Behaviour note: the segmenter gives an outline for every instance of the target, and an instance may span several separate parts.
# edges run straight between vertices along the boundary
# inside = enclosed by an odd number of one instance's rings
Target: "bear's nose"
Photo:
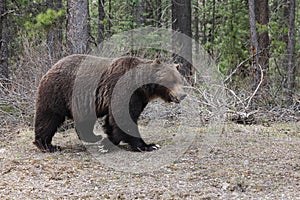
[[[182,100],[188,95],[186,94],[182,94],[180,98],[180,100]]]

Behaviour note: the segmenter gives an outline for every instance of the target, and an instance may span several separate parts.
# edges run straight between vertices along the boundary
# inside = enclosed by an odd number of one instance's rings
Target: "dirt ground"
[[[156,142],[161,145],[161,149],[155,152],[142,153],[119,149],[106,152],[98,146],[98,153],[88,146],[81,143],[72,129],[55,135],[54,143],[59,144],[63,147],[63,151],[58,153],[42,153],[32,144],[33,138],[33,131],[29,129],[22,129],[0,136],[0,199],[139,199],[300,199],[300,122],[297,123],[279,123],[260,125],[240,125],[228,123],[220,130],[214,131],[207,127],[194,127],[192,137],[187,140],[179,137],[175,140],[170,130],[165,132],[151,134],[146,131],[142,131],[146,141]],[[180,150],[176,153],[176,145]],[[193,131],[183,129],[187,132]]]

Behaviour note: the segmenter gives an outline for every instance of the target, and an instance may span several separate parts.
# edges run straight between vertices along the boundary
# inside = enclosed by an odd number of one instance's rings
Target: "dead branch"
[[[9,10],[7,11],[1,15],[1,17],[5,17],[7,15],[11,13],[14,13],[16,11],[14,10]]]
[[[257,93],[260,87],[263,82],[264,77],[263,72],[263,70],[260,64],[256,64],[258,65],[261,72],[261,74],[260,81],[252,95],[250,96],[246,107],[245,108],[247,111],[249,107],[253,98]]]

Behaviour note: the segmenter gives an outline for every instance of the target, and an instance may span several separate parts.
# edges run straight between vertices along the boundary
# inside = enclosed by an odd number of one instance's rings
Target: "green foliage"
[[[33,1],[25,0],[19,0],[15,1],[11,0],[8,0],[7,5],[7,9],[9,10],[13,10],[16,15],[18,17],[15,17],[15,15],[12,15],[10,21],[13,25],[16,25],[19,29],[19,30],[24,28],[25,23],[29,20],[32,20],[32,18],[40,13],[44,8],[44,6],[41,6],[44,1],[45,0],[37,0]]]
[[[256,24],[258,34],[266,32],[268,32],[268,25],[265,25],[257,23]]]
[[[216,59],[220,69],[223,74],[227,74],[234,70],[239,63],[248,59],[250,55],[250,41],[249,14],[247,1],[233,0],[206,1],[192,0],[193,10],[192,19],[194,20],[196,7],[199,21],[199,35],[202,46]],[[57,28],[58,23],[65,23],[66,7],[66,1],[63,0],[64,8],[58,11],[46,8],[46,0],[37,0],[33,1],[25,0],[7,0],[7,4],[8,10],[12,10],[13,14],[8,15],[8,23],[10,27],[10,47],[16,59],[22,51],[21,48],[24,42],[24,37],[32,40],[37,47],[46,39],[47,31]],[[140,26],[157,26],[158,22],[158,8],[157,1],[144,0],[107,0],[104,5],[105,9],[104,30],[104,37],[107,38],[112,35],[133,29],[138,27],[136,16],[137,12],[138,4],[143,1],[145,4],[144,13],[140,14],[147,20]],[[273,78],[272,76],[280,76],[277,70],[278,67],[283,68],[286,54],[286,37],[289,31],[287,21],[284,17],[284,9],[288,8],[283,2],[275,0],[269,0],[270,20],[268,25],[256,24],[258,33],[260,33],[268,31],[270,38],[270,67],[268,73],[268,78]],[[89,0],[90,10],[90,20],[91,36],[97,39],[98,29],[98,1],[93,0]],[[172,26],[171,0],[161,0],[162,4],[162,26],[169,28]],[[300,4],[296,4],[296,41],[295,45],[296,59],[299,59],[300,45],[299,41],[300,13]],[[239,69],[246,71],[249,69],[249,62],[245,62]],[[234,75],[243,83],[245,76],[241,76],[238,73]],[[154,41],[158,36],[153,34],[149,40]],[[65,42],[65,34],[63,38]]]
[[[249,44],[248,40],[250,33],[249,27],[249,23],[248,10],[246,4],[242,3],[238,0],[228,0],[219,2],[214,5],[212,1],[206,1],[205,7],[200,7],[200,13],[204,13],[207,21],[206,27],[208,30],[208,40],[204,45],[203,43],[205,49],[209,52],[217,59],[219,66],[220,70],[225,74],[229,71],[235,68],[237,64],[249,57]],[[213,6],[215,6],[214,35],[210,35],[213,27],[212,20],[213,22],[213,16],[212,11]]]
[[[26,30],[29,31],[34,31],[47,30],[50,28],[54,27],[56,24],[56,23],[60,23],[61,18],[65,15],[65,9],[62,9],[58,11],[56,11],[52,9],[47,9],[46,12],[39,13],[38,15],[30,20],[26,21],[25,26]]]
[[[45,29],[49,28],[55,24],[63,15],[64,17],[65,11],[65,10],[61,9],[63,10],[56,11],[51,9],[47,9],[46,13],[39,13],[41,14],[37,15],[36,20],[37,21],[36,26],[38,28],[45,28]]]

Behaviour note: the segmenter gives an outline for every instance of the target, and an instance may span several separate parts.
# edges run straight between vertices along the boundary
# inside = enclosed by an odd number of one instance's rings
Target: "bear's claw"
[[[32,143],[39,148],[42,152],[48,152],[53,153],[59,151],[61,151],[62,150],[60,146],[53,145],[49,144],[42,144],[41,142],[35,141]]]
[[[138,152],[148,151],[152,151],[157,150],[161,147],[159,145],[155,144],[147,144],[149,145],[145,145],[140,147],[133,148],[134,151],[140,151]]]

